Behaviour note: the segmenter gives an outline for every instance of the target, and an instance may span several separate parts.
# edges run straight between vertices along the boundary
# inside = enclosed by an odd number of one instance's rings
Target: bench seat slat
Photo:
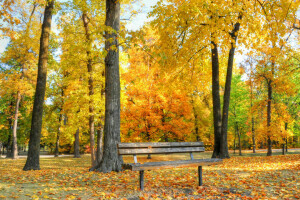
[[[156,143],[147,142],[143,143],[120,143],[118,144],[118,148],[143,148],[150,147],[154,148],[165,147],[203,147],[204,145],[204,143],[202,142],[158,142]]]
[[[222,159],[219,159],[216,158],[212,159],[205,159],[185,160],[172,161],[154,162],[148,162],[143,164],[137,163],[123,164],[123,169],[129,169],[133,171],[151,170],[154,169],[174,168],[175,167],[186,167],[201,166],[218,164],[222,163]]]
[[[206,148],[202,147],[171,147],[169,148],[140,148],[130,149],[132,148],[124,149],[119,149],[119,154],[122,155],[143,154],[152,154],[169,153],[180,153],[197,152],[204,152]]]

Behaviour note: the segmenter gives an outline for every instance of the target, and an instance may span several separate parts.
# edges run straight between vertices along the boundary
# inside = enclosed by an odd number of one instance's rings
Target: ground
[[[127,171],[107,173],[88,172],[90,165],[90,157],[86,155],[79,159],[70,157],[50,158],[41,158],[41,166],[42,170],[36,171],[21,171],[25,163],[25,158],[15,160],[0,158],[0,198],[7,199],[124,199],[136,200],[141,199],[256,199],[300,199],[300,154],[296,154],[283,155],[275,155],[271,157],[267,157],[262,154],[255,155],[248,153],[242,157],[236,156],[226,160],[220,165],[203,167],[203,186],[199,187],[197,177],[197,168],[178,168],[159,170],[145,171],[145,188],[143,192],[139,190],[139,177],[138,172]],[[188,154],[175,154],[171,155],[154,155],[152,161],[161,160],[188,159]],[[209,158],[211,153],[202,153],[195,158]],[[139,162],[147,162],[146,156],[138,157]],[[124,162],[133,162],[132,157],[124,157]]]

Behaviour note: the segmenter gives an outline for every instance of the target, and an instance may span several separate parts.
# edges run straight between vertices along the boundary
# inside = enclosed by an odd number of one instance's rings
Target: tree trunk
[[[252,114],[252,137],[253,149],[253,153],[256,153],[256,146],[255,135],[254,122],[254,118]]]
[[[59,144],[60,134],[61,124],[62,118],[62,114],[60,114],[59,117],[59,121],[57,133],[56,142],[55,153],[54,157],[58,157],[59,155]]]
[[[89,77],[88,83],[89,89],[89,127],[90,139],[91,159],[92,167],[96,166],[97,162],[96,158],[95,143],[95,133],[94,116],[94,112],[93,97],[94,93],[93,76],[93,69],[91,55],[91,41],[89,28],[88,23],[89,25],[89,20],[86,13],[84,12],[82,16],[85,32],[86,41],[88,45],[86,52],[87,56],[87,66]]]
[[[236,150],[236,133],[235,131],[234,142],[234,155],[236,152],[235,153]]]
[[[251,126],[252,136],[253,152],[254,153],[256,153],[256,149],[255,134],[255,130],[254,126],[255,124],[253,112],[252,110],[253,106],[253,85],[252,76],[250,79],[251,83],[250,81],[250,96],[251,112],[251,122],[252,128]],[[251,67],[251,76],[252,74],[252,65]]]
[[[18,119],[19,107],[21,99],[21,95],[19,91],[18,90],[17,95],[15,110],[13,126],[12,143],[12,159],[17,159],[18,157],[18,152],[17,139],[17,135]]]
[[[44,100],[46,87],[47,71],[48,51],[49,39],[51,27],[52,16],[52,12],[54,5],[54,0],[48,2],[45,8],[44,15],[44,20],[43,22],[40,43],[39,59],[38,66],[38,72],[36,89],[32,114],[32,118],[30,135],[28,155],[25,166],[24,166],[23,170],[39,170],[40,168],[39,160],[40,148],[40,141],[42,125],[43,107]]]
[[[13,135],[12,146],[12,159],[17,159],[18,157],[18,152],[17,137],[18,121],[19,107],[21,99],[21,92],[19,91],[17,91],[17,95],[15,108],[14,119],[13,128],[13,132],[12,137]],[[32,18],[34,14],[35,10],[37,6],[37,4],[36,2],[33,6],[33,8],[30,15],[25,32],[25,37],[28,37],[28,35],[30,28]],[[24,69],[22,64],[21,70],[22,72],[22,74],[20,78],[22,80],[24,76]],[[25,50],[24,54],[28,53],[28,52],[30,48],[28,46]],[[21,63],[23,64],[25,63]]]
[[[272,94],[272,84],[271,86],[272,81],[270,79],[268,82],[268,95],[267,112],[267,128],[268,134],[267,143],[268,145],[267,156],[272,156],[272,147],[271,132],[270,128],[271,124],[271,110]]]
[[[112,28],[115,32],[110,31],[106,31],[105,36],[105,48],[107,52],[105,59],[105,114],[104,137],[104,149],[103,156],[102,160],[97,167],[97,171],[104,172],[117,171],[121,171],[122,167],[123,159],[118,153],[117,149],[117,145],[120,141],[120,87],[119,64],[119,53],[118,34],[120,26],[120,5],[119,1],[115,0],[106,0],[106,18],[105,25]]]
[[[103,154],[103,129],[104,129],[103,125],[100,124],[98,127],[97,134],[97,149],[96,156],[97,164],[99,164],[101,162]]]
[[[286,136],[285,141],[286,145],[285,146],[285,150],[287,154],[288,151],[288,136]],[[285,123],[285,131],[287,131],[288,127],[288,123]]]
[[[194,123],[195,131],[196,141],[200,141],[199,133],[198,122],[198,117],[195,106],[194,105],[194,100],[192,97],[192,102],[194,117]]]
[[[2,152],[3,143],[1,142],[0,142],[0,159],[2,155],[3,150]]]
[[[241,141],[241,136],[239,131],[239,127],[237,122],[235,122],[236,129],[236,133],[238,136],[239,150],[239,155],[242,156]]]
[[[239,30],[240,26],[239,22],[234,25],[234,30],[230,33],[231,37],[231,38],[235,41],[231,43],[231,47],[229,52],[227,70],[226,80],[223,101],[224,101],[223,106],[221,133],[220,154],[220,158],[230,158],[228,148],[227,134],[228,126],[228,114],[230,102],[230,97],[231,87],[232,75],[234,59],[236,41],[237,39],[237,34]],[[237,18],[241,19],[241,15]]]
[[[80,149],[79,142],[80,144],[79,137],[79,128],[78,128],[74,136],[75,136],[74,147],[74,158],[80,158]]]
[[[212,158],[218,158],[220,157],[221,133],[221,123],[222,125],[221,118],[221,105],[220,101],[219,84],[219,69],[218,50],[217,45],[212,41],[213,48],[211,49],[212,61],[212,87],[213,107],[214,128],[214,149],[213,153]]]

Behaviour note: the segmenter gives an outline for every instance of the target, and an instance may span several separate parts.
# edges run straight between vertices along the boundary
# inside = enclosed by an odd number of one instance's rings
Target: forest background
[[[203,141],[209,149],[214,150],[216,132],[216,125],[222,121],[219,129],[226,132],[229,149],[252,149],[254,153],[259,148],[300,147],[299,101],[299,26],[299,1],[223,1],[209,2],[172,0],[153,2],[154,7],[149,9],[148,1],[122,1],[121,29],[118,35],[120,51],[121,97],[121,142]],[[51,33],[49,47],[46,101],[44,107],[41,146],[46,147],[57,156],[61,153],[72,153],[78,151],[92,154],[92,164],[98,158],[102,148],[104,119],[104,60],[107,54],[104,48],[104,33],[108,28],[104,25],[105,17],[105,2],[96,0],[86,1],[56,1],[54,12],[55,27]],[[16,0],[1,2],[1,49],[0,114],[0,141],[2,152],[6,149],[7,156],[17,158],[15,145],[18,151],[27,151],[36,82],[42,19],[45,2]],[[231,62],[233,68],[231,84],[229,85],[230,103],[226,97],[226,85]],[[149,17],[142,26],[134,20],[145,18],[140,16],[139,12],[149,12]],[[224,113],[228,102],[228,111]],[[146,9],[141,6],[147,4]],[[228,115],[228,122],[224,121]]]

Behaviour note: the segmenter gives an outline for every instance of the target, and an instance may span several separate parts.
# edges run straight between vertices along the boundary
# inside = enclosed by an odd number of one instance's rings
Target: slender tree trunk
[[[285,144],[286,142],[285,149],[286,154],[288,151],[288,135],[285,139]],[[287,131],[288,127],[288,123],[285,123],[285,131]]]
[[[0,159],[2,156],[2,152],[3,154],[2,147],[3,149],[3,144],[4,143],[0,142]]]
[[[251,119],[252,129],[251,127],[252,135],[253,153],[256,153],[256,148],[255,135],[255,131],[254,124],[255,126],[254,116],[252,112],[253,104],[253,84],[252,79],[251,77],[251,81],[250,85],[251,84],[250,88],[251,92],[250,96],[251,112]],[[252,67],[251,69],[251,74],[252,72]]]
[[[12,159],[16,159],[18,158],[18,154],[17,137],[17,133],[18,121],[19,107],[21,99],[21,95],[19,91],[18,90],[17,95],[16,101],[15,112],[13,126],[13,132],[12,137],[13,135],[12,148]]]
[[[101,162],[103,154],[103,136],[104,128],[102,124],[99,124],[97,132],[97,150],[96,154],[97,154],[96,156],[97,160],[97,164],[99,164]]]
[[[235,153],[236,150],[236,132],[235,130],[234,143],[234,155],[236,152]]]
[[[272,84],[271,86],[272,81],[270,79],[268,82],[268,95],[267,112],[267,129],[268,133],[267,142],[268,145],[267,156],[272,156],[272,147],[271,132],[270,128],[271,124],[271,111],[272,95]]]
[[[54,157],[58,157],[59,155],[59,144],[60,134],[61,124],[62,118],[62,114],[60,114],[59,117],[59,121],[57,133],[56,142],[55,153]]]
[[[199,133],[198,122],[198,117],[195,106],[194,105],[194,100],[192,99],[193,110],[194,114],[194,122],[195,132],[196,140],[199,141],[200,141]]]
[[[148,122],[146,133],[147,141],[150,142],[150,132],[149,134],[150,128],[151,128],[149,123]],[[148,154],[147,157],[147,159],[152,159],[151,156],[151,154]],[[164,124],[164,116],[162,119],[162,124]],[[167,138],[164,133],[165,140]]]
[[[214,149],[213,153],[212,158],[216,158],[220,157],[221,137],[221,123],[222,125],[221,118],[221,105],[220,101],[219,84],[219,67],[218,50],[217,46],[212,40],[211,44],[212,42],[213,47],[211,51],[212,59],[212,87],[213,107],[214,128]]]
[[[94,112],[94,108],[93,97],[94,93],[93,76],[93,70],[91,54],[91,41],[89,27],[89,20],[86,13],[84,12],[82,16],[82,18],[84,26],[85,31],[86,41],[88,45],[86,52],[87,56],[87,66],[89,77],[88,83],[89,87],[89,125],[90,141],[91,155],[91,159],[92,167],[96,166],[97,162],[96,158],[95,143],[95,131]]]
[[[79,128],[78,128],[74,136],[75,136],[74,147],[74,158],[78,158],[82,157],[80,155],[80,148],[79,143],[80,145],[79,136]]]
[[[105,44],[105,48],[107,52],[105,59],[105,114],[104,137],[104,149],[103,156],[102,160],[97,167],[97,171],[105,172],[116,171],[121,171],[122,167],[123,159],[118,153],[117,149],[117,145],[120,141],[120,87],[119,64],[119,53],[118,34],[120,27],[120,2],[117,0],[106,0],[106,16],[105,25],[112,28],[115,32],[110,31],[106,31],[105,36],[106,41]]]
[[[2,147],[1,155],[4,155],[4,147],[5,149],[4,143],[0,143],[2,144],[1,149]]]
[[[238,124],[236,122],[236,131],[238,136],[239,148],[239,155],[242,156],[241,140],[241,137]]]
[[[38,72],[36,90],[35,94],[33,110],[32,115],[32,119],[30,135],[28,155],[25,166],[24,166],[23,170],[39,170],[40,168],[39,160],[40,150],[40,141],[42,125],[43,107],[44,100],[46,87],[47,71],[48,51],[49,39],[51,27],[52,16],[52,12],[54,5],[54,0],[48,2],[45,8],[43,25],[42,26],[42,30],[40,42],[40,46],[38,68]]]
[[[252,117],[251,121],[252,119],[252,137],[253,149],[253,153],[256,153],[256,148],[255,133],[254,124],[254,120],[253,113],[251,119]],[[252,103],[251,106],[252,108]]]
[[[228,126],[228,114],[230,102],[230,97],[231,87],[232,75],[234,59],[236,41],[237,39],[237,34],[239,30],[240,26],[240,23],[236,23],[232,32],[230,33],[231,37],[231,38],[235,41],[231,43],[231,47],[229,52],[227,70],[225,89],[223,100],[224,100],[223,107],[222,119],[221,132],[220,154],[220,158],[230,158],[228,148],[227,134]],[[239,19],[240,20],[241,19],[241,15],[240,14]]]
[[[12,136],[13,138],[12,133],[12,127],[13,123],[11,118],[8,118],[9,129],[9,133],[8,140],[6,147],[6,158],[12,158],[13,145],[12,144],[13,141]],[[13,108],[13,101],[10,102],[10,107]],[[12,110],[11,113],[13,112]]]

